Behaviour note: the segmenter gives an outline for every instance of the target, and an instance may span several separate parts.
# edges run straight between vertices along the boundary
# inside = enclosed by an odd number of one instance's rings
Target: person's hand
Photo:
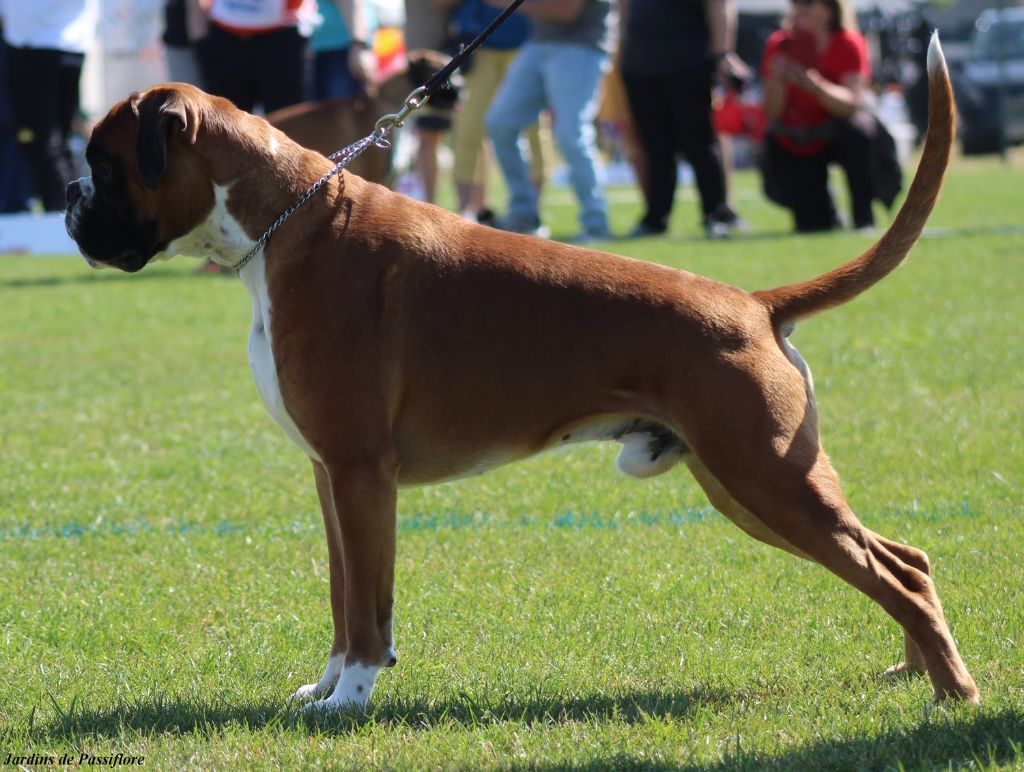
[[[819,85],[823,78],[818,71],[812,68],[807,68],[787,57],[779,56],[776,65],[776,71],[779,78],[785,82],[812,93],[817,93]]]
[[[746,82],[751,78],[752,74],[748,65],[737,55],[733,52],[728,52],[719,59],[716,69],[716,77],[719,83],[723,84],[727,84],[731,81],[737,81]]]
[[[770,65],[768,69],[768,80],[777,83],[787,82],[786,75],[793,63],[788,57],[783,54],[779,54],[770,61]]]
[[[813,93],[820,93],[823,89],[823,84],[828,81],[820,72],[813,68],[808,68],[804,70],[803,82],[800,86]]]

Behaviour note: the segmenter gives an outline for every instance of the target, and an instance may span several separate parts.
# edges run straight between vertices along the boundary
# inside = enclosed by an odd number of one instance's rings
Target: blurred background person
[[[601,76],[608,71],[618,21],[610,0],[526,0],[519,10],[532,18],[531,35],[512,63],[488,111],[485,124],[509,191],[508,213],[498,224],[508,230],[546,236],[539,214],[539,197],[519,142],[521,131],[534,124],[543,109],[551,108],[555,142],[569,169],[570,181],[579,206],[580,232],[569,239],[575,243],[586,244],[610,238],[606,197],[598,176],[595,121],[599,102]],[[503,8],[502,0],[488,0],[489,4]]]
[[[310,98],[315,101],[324,99],[347,98],[366,94],[376,75],[376,58],[373,52],[372,40],[376,25],[376,17],[373,5],[367,0],[318,0],[318,10],[322,20],[313,33],[310,44],[314,53]]]
[[[267,113],[305,100],[309,90],[310,65],[308,39],[317,21],[316,0],[200,0],[208,9],[209,31],[198,47],[203,81],[208,92],[230,99],[239,108],[251,112],[259,105]]]
[[[607,184],[635,184],[642,194],[646,196],[647,182],[647,163],[643,148],[638,139],[622,76],[620,44],[610,70],[604,77],[601,86],[601,102],[596,120],[599,146],[610,158],[610,164],[605,167],[605,176]]]
[[[791,210],[798,233],[830,230],[840,223],[828,185],[828,164],[835,162],[843,168],[848,183],[853,224],[858,229],[873,227],[872,201],[873,189],[871,144],[876,122],[865,108],[870,67],[866,41],[855,28],[852,14],[843,0],[791,0],[790,14],[783,27],[768,38],[762,62],[765,113],[769,124],[764,146],[763,168],[765,191],[769,198]]]
[[[485,142],[484,118],[493,98],[518,50],[529,34],[529,18],[517,13],[509,17],[474,53],[462,68],[463,88],[459,108],[455,115],[453,125],[454,178],[459,210],[465,217],[489,224],[495,217],[487,205],[486,174],[488,154]],[[480,0],[464,0],[456,6],[451,15],[449,36],[456,45],[468,45],[502,12]],[[536,124],[526,131],[530,147],[530,172],[533,183],[539,187],[542,183],[544,174],[543,157],[538,125]]]
[[[2,25],[0,25],[0,214],[22,212],[27,210],[32,191],[30,177],[16,139],[16,129],[9,96],[7,66],[7,47],[2,38]]]
[[[693,168],[701,203],[703,227],[708,238],[725,238],[742,223],[728,203],[726,181],[718,138],[712,119],[712,91],[715,80],[749,77],[749,70],[735,53],[736,10],[733,0],[629,0],[623,3],[624,25],[622,73],[639,142],[646,156],[645,214],[628,236],[637,237],[666,233],[675,197],[678,155],[682,155]]]
[[[94,38],[96,17],[94,0],[0,0],[0,15],[6,44],[8,85],[16,140],[28,168],[32,191],[46,211],[62,211],[65,207],[65,185],[77,176],[69,144],[73,122],[79,110],[79,84],[85,51]]]

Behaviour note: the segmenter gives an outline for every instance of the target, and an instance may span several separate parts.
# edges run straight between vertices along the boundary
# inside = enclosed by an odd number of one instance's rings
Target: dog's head
[[[141,269],[173,240],[191,231],[206,217],[213,205],[214,195],[211,165],[198,140],[209,122],[216,120],[217,111],[210,108],[215,99],[188,84],[168,84],[135,94],[116,105],[95,127],[85,154],[92,174],[69,183],[66,193],[65,227],[89,263],[95,267],[112,266],[131,273]]]

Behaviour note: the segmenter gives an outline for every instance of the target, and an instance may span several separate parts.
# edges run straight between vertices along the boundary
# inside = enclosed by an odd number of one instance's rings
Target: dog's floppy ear
[[[188,143],[194,143],[198,129],[198,112],[187,95],[172,88],[159,88],[131,96],[130,106],[137,119],[136,152],[137,168],[143,184],[151,190],[157,186],[166,169],[168,140],[172,133],[179,132]]]

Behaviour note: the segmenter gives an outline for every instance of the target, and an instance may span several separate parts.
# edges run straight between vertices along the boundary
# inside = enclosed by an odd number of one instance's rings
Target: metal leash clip
[[[389,135],[395,128],[403,126],[405,120],[411,112],[422,107],[429,101],[430,95],[426,86],[420,86],[407,96],[403,108],[397,113],[388,114],[381,117],[375,124],[373,135],[375,139],[374,143],[377,147],[386,149],[391,146]]]

